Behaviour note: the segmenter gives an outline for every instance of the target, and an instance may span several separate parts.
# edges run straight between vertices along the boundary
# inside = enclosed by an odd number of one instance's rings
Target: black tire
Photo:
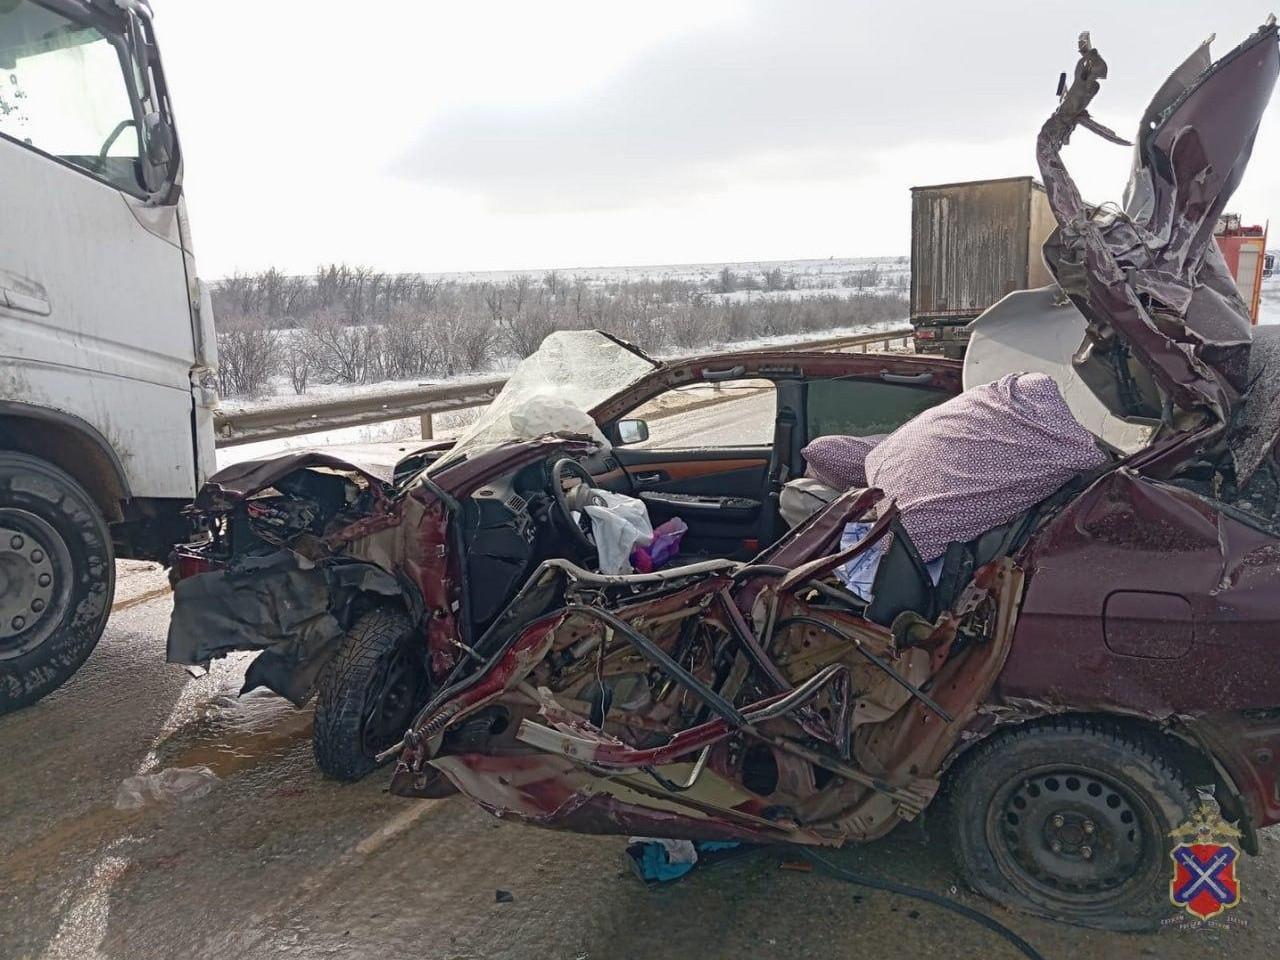
[[[31,704],[60,686],[77,671],[97,644],[109,616],[114,592],[114,559],[108,524],[89,494],[68,473],[37,457],[0,450],[0,715]]]
[[[1186,821],[1197,805],[1197,793],[1156,737],[1098,721],[1075,718],[1054,720],[993,736],[963,758],[950,783],[948,803],[957,867],[973,890],[1007,906],[1077,925],[1115,931],[1150,931],[1175,912],[1168,895],[1172,872],[1170,831]]]
[[[414,715],[424,701],[429,688],[422,658],[411,649],[412,621],[403,611],[392,607],[376,607],[359,616],[342,641],[341,647],[319,676],[312,744],[317,765],[326,776],[343,781],[358,781],[378,767],[375,756],[401,739]]]

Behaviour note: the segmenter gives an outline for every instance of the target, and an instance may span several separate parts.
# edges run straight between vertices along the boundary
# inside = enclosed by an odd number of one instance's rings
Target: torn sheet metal
[[[1246,383],[1250,337],[1249,315],[1213,242],[1213,228],[1243,174],[1260,120],[1280,71],[1280,53],[1275,22],[1271,22],[1207,70],[1203,69],[1207,51],[1198,51],[1178,69],[1154,99],[1138,135],[1126,211],[1090,210],[1082,199],[1059,154],[1077,125],[1097,128],[1088,111],[1107,66],[1084,34],[1075,79],[1037,138],[1037,158],[1059,229],[1045,246],[1046,260],[1060,285],[1090,322],[1088,342],[1076,359],[1082,376],[1104,395],[1112,394],[1121,415],[1172,417],[1163,398],[1183,413],[1206,414],[1225,426]],[[1129,356],[1143,369],[1133,370]]]
[[[366,563],[313,564],[285,549],[265,556],[244,558],[232,568],[183,579],[175,586],[175,602],[167,640],[167,661],[182,664],[202,664],[235,650],[262,650],[247,670],[242,693],[263,685],[300,706],[309,698],[316,678],[336,649],[343,627],[334,613],[351,594],[365,591],[397,598],[403,591],[393,575]]]
[[[229,465],[211,476],[201,490],[196,501],[196,506],[201,509],[223,508],[269,487],[274,483],[301,469],[319,468],[341,473],[355,473],[372,485],[388,489],[391,481],[391,468],[373,464],[359,464],[323,453],[305,451],[269,459],[251,460]]]

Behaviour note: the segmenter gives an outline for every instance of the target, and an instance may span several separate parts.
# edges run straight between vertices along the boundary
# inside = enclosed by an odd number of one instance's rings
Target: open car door
[[[764,351],[698,358],[669,365],[595,412],[613,446],[613,470],[598,479],[601,485],[642,498],[655,525],[677,515],[689,526],[681,552],[686,560],[708,557],[748,558],[782,533],[776,502],[783,484],[804,474],[803,447],[814,438],[832,434],[865,435],[890,432],[918,413],[960,392],[960,365],[952,360],[883,354],[851,354]]]

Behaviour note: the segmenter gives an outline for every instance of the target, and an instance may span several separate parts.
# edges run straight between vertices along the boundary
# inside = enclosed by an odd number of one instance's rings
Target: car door
[[[625,476],[624,484],[645,503],[655,526],[677,516],[689,526],[681,550],[688,556],[749,557],[759,550],[777,413],[777,389],[772,381],[762,378],[735,378],[708,382],[704,380],[664,391],[628,413],[628,421],[644,424],[644,437],[615,445],[614,455]]]
[[[605,486],[641,497],[655,524],[677,515],[689,525],[684,551],[690,555],[749,557],[782,533],[776,502],[783,483],[804,473],[803,448],[813,438],[834,433],[858,434],[888,433],[919,412],[960,392],[960,364],[952,360],[889,354],[808,353],[763,351],[694,359],[666,366],[598,411],[605,433],[614,442],[612,471],[596,479]]]

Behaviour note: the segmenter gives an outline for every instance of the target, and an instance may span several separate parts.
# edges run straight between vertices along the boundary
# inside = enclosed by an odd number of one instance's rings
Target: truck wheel
[[[0,451],[0,715],[33,703],[65,682],[82,664],[98,642],[110,612],[114,588],[114,564],[110,534],[104,518],[87,492],[70,475],[43,460],[21,453]]]
[[[1039,915],[1079,925],[1114,931],[1149,931],[1174,912],[1168,896],[1172,871],[1170,831],[1187,820],[1197,805],[1195,789],[1162,752],[1156,739],[1090,720],[1062,719],[991,737],[965,757],[950,786],[951,829],[959,869],[972,889],[994,900]]]
[[[345,781],[358,781],[376,768],[376,755],[400,740],[428,691],[427,675],[421,657],[414,655],[410,645],[413,623],[403,611],[389,607],[376,607],[360,615],[344,638],[338,651],[322,671],[318,683],[313,739],[314,754],[318,766],[326,776]]]

